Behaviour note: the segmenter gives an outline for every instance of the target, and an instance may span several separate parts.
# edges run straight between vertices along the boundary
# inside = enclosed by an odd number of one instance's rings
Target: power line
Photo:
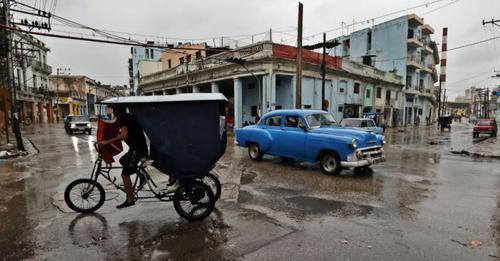
[[[320,33],[317,33],[306,36],[303,38],[310,38],[310,37],[322,35],[323,33],[327,33],[344,29],[345,28],[349,28],[350,26],[354,26],[360,24],[364,24],[365,22],[369,23],[371,20],[372,24],[376,20],[390,16],[400,13],[419,8],[423,7],[427,7],[436,3],[442,2],[445,1],[449,1],[447,0],[434,0],[436,1],[432,1],[425,3],[421,4],[395,11],[378,16],[371,18],[367,19],[363,19],[357,22],[356,21],[350,24],[344,25],[330,29],[324,31]],[[293,39],[289,39],[284,42],[288,42],[291,40],[295,40]],[[455,2],[457,1],[459,0],[455,0]]]

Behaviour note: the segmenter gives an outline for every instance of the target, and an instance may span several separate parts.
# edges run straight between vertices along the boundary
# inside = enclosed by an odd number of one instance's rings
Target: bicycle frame
[[[132,182],[132,187],[135,199],[157,199],[161,201],[173,201],[173,194],[168,194],[162,191],[157,191],[158,187],[151,178],[149,174],[146,170],[146,165],[145,161],[141,161],[137,168],[137,172],[133,184]],[[101,176],[115,186],[115,188],[125,192],[125,189],[116,183],[116,177],[112,178],[110,175],[111,171],[115,169],[123,170],[123,167],[103,166],[103,162],[102,156],[96,146],[96,149],[99,155],[96,161],[95,161],[90,179],[97,182],[99,176]],[[143,175],[146,180],[145,184],[139,187],[140,180],[139,175]],[[139,196],[139,192],[149,192],[153,194],[153,196]]]

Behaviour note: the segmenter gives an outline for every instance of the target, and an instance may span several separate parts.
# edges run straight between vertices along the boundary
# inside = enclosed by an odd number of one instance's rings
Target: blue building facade
[[[436,43],[431,39],[434,29],[417,16],[413,14],[404,16],[361,30],[354,32],[349,35],[336,38],[342,44],[335,48],[335,53],[347,59],[375,67],[384,71],[391,71],[402,77],[404,86],[401,91],[401,97],[396,90],[375,90],[376,98],[382,99],[382,103],[373,104],[377,111],[387,111],[386,107],[392,105],[397,108],[393,113],[399,125],[410,125],[418,122],[423,125],[429,124],[435,121],[437,114],[436,95],[434,85],[438,80],[437,72],[435,66],[439,61],[439,54]]]
[[[139,85],[139,79],[140,77],[138,67],[140,60],[156,61],[160,61],[163,49],[159,48],[141,47],[131,47],[131,57],[128,61],[129,79],[130,90],[137,94],[137,88]]]

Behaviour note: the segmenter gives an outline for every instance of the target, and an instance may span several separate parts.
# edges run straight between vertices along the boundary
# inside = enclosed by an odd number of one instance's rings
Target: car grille
[[[362,159],[371,158],[375,158],[384,156],[383,155],[383,149],[380,147],[372,147],[370,148],[362,149],[360,150],[362,157]]]
[[[76,124],[76,127],[87,127],[87,124],[83,123],[78,123],[80,124]]]

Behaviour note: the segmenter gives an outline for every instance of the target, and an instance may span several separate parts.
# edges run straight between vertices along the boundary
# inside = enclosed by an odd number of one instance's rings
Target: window
[[[149,49],[146,49],[146,58],[149,58]]]
[[[281,118],[282,118],[280,114],[279,116],[275,116],[267,118],[265,121],[265,125],[270,126],[281,126]]]
[[[368,51],[371,50],[372,40],[372,32],[370,32],[372,31],[368,32],[367,39],[367,49]]]
[[[376,94],[376,98],[381,98],[382,88],[381,87],[377,87]]]
[[[168,61],[168,68],[171,68],[172,67],[172,63],[170,58]]]
[[[197,51],[195,54],[197,60],[202,58],[201,51]]]
[[[340,89],[339,87],[339,91],[340,93],[344,93],[345,89],[344,91],[344,88],[341,87]]]
[[[33,77],[33,84],[34,86],[32,87],[37,88],[37,75],[34,74]]]
[[[367,89],[366,92],[366,98],[369,98],[367,99],[371,98],[371,89]]]
[[[191,62],[191,55],[187,55],[186,58],[186,62],[189,63]]]
[[[354,83],[354,93],[359,94],[360,88],[360,83]]]
[[[184,57],[183,57],[179,58],[180,65],[181,64],[185,63],[184,62]]]
[[[154,51],[152,48],[150,51],[151,59],[154,59]]]
[[[367,123],[367,127],[376,127],[376,126],[373,120],[367,120],[366,123]]]
[[[406,78],[406,82],[407,88],[410,88],[412,85],[412,77],[411,76],[407,76]]]
[[[285,127],[296,128],[298,128],[299,127],[300,117],[298,116],[286,116]]]
[[[391,92],[392,91],[388,90],[386,92],[386,100],[390,100],[391,98]]]
[[[134,48],[132,47],[130,48],[131,54],[134,54]]]
[[[252,117],[256,117],[257,115],[257,106],[251,106],[251,115]]]
[[[343,106],[339,106],[338,108],[338,112],[343,112]]]

